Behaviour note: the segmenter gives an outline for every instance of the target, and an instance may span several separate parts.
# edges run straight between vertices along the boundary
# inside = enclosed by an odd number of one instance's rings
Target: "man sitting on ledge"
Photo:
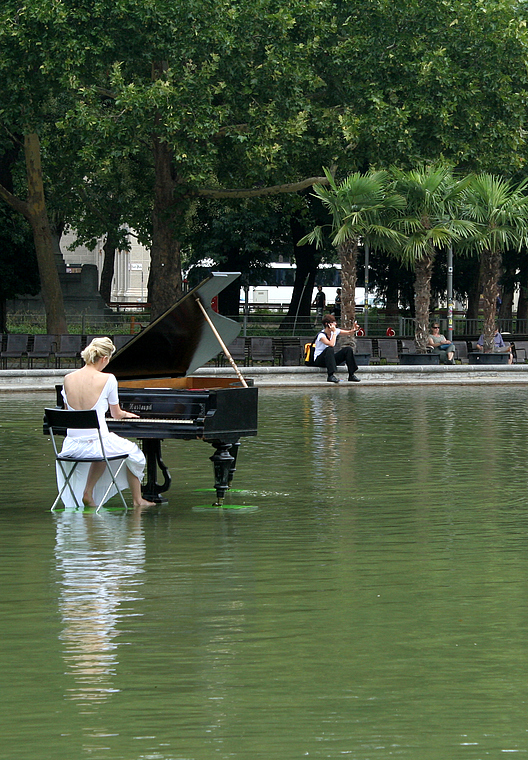
[[[508,362],[511,365],[513,362],[513,357],[511,344],[506,345],[500,333],[498,328],[496,327],[494,337],[494,346],[493,353],[509,353]],[[482,333],[477,343],[477,350],[482,351],[484,350],[484,336]]]

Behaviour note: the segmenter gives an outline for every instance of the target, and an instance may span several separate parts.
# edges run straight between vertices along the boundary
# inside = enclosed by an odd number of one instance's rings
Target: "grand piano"
[[[215,451],[210,458],[214,466],[216,505],[221,506],[234,474],[240,437],[257,435],[257,413],[258,389],[241,377],[188,376],[218,354],[221,348],[216,331],[225,345],[229,345],[240,332],[239,324],[215,312],[211,305],[213,298],[241,274],[215,272],[206,280],[186,294],[161,316],[114,354],[105,371],[114,374],[118,380],[120,404],[123,409],[138,414],[140,419],[107,420],[109,429],[121,436],[140,439],[147,460],[146,477],[143,492],[145,498],[158,503],[166,500],[163,495],[170,488],[171,476],[162,458],[161,443],[163,439],[201,440],[212,445]],[[163,479],[158,484],[158,473]]]

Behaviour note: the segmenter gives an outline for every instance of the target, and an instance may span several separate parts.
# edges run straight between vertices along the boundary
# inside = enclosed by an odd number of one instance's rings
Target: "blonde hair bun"
[[[91,342],[81,353],[82,358],[86,364],[95,364],[100,359],[104,357],[111,357],[116,349],[112,341],[107,337],[102,337],[100,338],[94,338]]]

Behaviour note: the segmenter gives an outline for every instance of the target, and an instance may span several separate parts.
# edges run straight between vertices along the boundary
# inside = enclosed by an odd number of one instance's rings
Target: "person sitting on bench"
[[[493,353],[509,353],[508,362],[511,365],[513,362],[513,357],[511,344],[506,345],[500,332],[498,328],[495,328]],[[477,350],[484,352],[484,336],[482,333],[477,343]]]
[[[439,323],[434,323],[432,327],[432,332],[429,336],[428,341],[429,345],[436,349],[446,352],[445,355],[447,357],[446,362],[449,364],[454,364],[455,346],[450,341],[446,339],[444,335],[439,333],[440,327]]]

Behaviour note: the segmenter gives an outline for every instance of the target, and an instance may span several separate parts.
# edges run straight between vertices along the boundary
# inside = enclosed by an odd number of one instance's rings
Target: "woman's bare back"
[[[76,410],[88,410],[93,408],[97,403],[101,395],[101,393],[110,376],[94,369],[89,366],[86,366],[64,377],[64,390],[70,407]]]

